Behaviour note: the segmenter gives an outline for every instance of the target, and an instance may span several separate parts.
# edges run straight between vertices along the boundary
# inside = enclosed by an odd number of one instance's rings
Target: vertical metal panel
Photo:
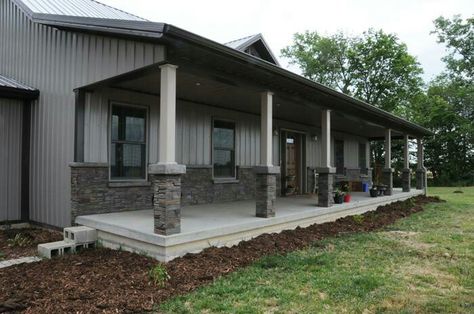
[[[6,99],[0,98],[0,190],[0,221],[11,220],[21,220],[21,154],[22,132],[22,101]]]
[[[0,1],[0,73],[37,88],[41,91],[40,99],[32,104],[32,122],[30,188],[30,198],[31,202],[30,215],[32,220],[56,226],[70,225],[70,181],[68,164],[73,160],[74,132],[74,88],[134,69],[138,66],[150,64],[164,60],[164,48],[158,45],[100,36],[63,31],[31,22],[23,12],[10,1]],[[136,51],[144,51],[143,55]]]

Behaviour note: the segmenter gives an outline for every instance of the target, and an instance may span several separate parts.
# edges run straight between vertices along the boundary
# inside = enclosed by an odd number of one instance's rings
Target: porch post
[[[393,174],[394,170],[391,166],[391,129],[387,128],[385,132],[385,167],[383,170],[383,184],[387,186],[387,187],[384,194],[387,195],[392,195],[393,193]]]
[[[276,184],[276,177],[280,172],[280,167],[274,167],[272,160],[272,125],[273,93],[267,91],[262,93],[261,94],[261,123],[260,146],[260,165],[255,167],[256,179],[256,216],[264,218],[273,217],[275,216]]]
[[[322,117],[321,120],[321,167],[317,168],[316,171],[319,174],[318,179],[318,206],[323,207],[330,207],[333,203],[333,188],[334,180],[335,168],[330,166],[330,154],[331,150],[330,146],[331,140],[331,110],[326,109],[321,112]]]
[[[422,140],[419,137],[417,140],[417,160],[416,181],[416,189],[421,190],[426,189],[426,170],[424,166],[424,153]]]
[[[176,72],[177,66],[169,64],[160,66],[161,74],[160,97],[159,150],[158,163],[149,166],[149,176],[153,186],[154,228],[155,234],[168,235],[180,232],[181,207],[181,177],[186,171],[185,165],[178,165],[175,159],[176,123]]]
[[[411,188],[411,175],[409,165],[409,137],[405,133],[404,138],[404,167],[402,171],[402,188],[403,192],[410,192]]]

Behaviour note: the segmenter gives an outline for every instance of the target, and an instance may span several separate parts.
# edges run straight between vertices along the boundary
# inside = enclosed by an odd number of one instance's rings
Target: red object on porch
[[[344,202],[348,202],[346,203],[350,202],[351,198],[351,195],[347,194],[345,195],[344,196]]]

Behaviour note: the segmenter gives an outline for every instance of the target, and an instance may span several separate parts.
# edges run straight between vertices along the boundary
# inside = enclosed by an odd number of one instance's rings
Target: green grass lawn
[[[253,265],[216,281],[211,285],[202,288],[191,294],[170,300],[158,308],[159,312],[186,313],[213,313],[217,312],[244,313],[406,313],[474,313],[474,187],[460,189],[465,193],[459,194],[452,193],[457,188],[430,188],[429,194],[439,196],[448,202],[428,205],[425,210],[400,221],[378,232],[346,235],[328,239],[318,243],[313,247],[283,256],[272,256],[264,258]]]

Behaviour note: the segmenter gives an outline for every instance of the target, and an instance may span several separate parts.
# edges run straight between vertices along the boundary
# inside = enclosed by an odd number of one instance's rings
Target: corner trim
[[[22,123],[21,162],[21,212],[20,216],[22,221],[30,221],[30,195],[29,191],[30,171],[30,148],[31,126],[31,101],[27,100],[23,101]]]

